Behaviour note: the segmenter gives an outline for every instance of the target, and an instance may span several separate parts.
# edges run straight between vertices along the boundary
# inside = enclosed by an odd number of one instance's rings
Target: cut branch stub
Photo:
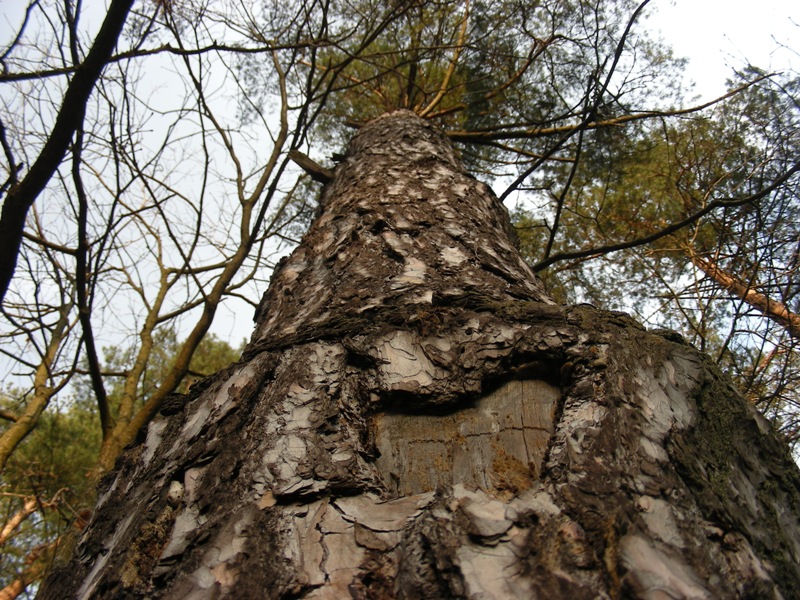
[[[171,404],[124,454],[101,492],[98,507],[70,563],[51,577],[40,593],[41,598],[534,598],[790,598],[800,586],[800,474],[784,444],[703,355],[683,343],[646,332],[629,317],[588,307],[556,307],[512,247],[504,208],[487,188],[466,175],[445,139],[411,112],[398,112],[363,127],[323,194],[321,213],[296,251],[278,269],[258,313],[256,331],[242,361],[195,386],[182,407]]]

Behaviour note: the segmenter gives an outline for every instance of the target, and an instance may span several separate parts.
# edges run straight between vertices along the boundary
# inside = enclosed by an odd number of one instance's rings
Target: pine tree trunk
[[[320,214],[296,251],[279,266],[259,309],[255,334],[242,360],[169,404],[124,454],[101,491],[97,510],[68,564],[53,573],[40,598],[564,598],[791,598],[800,586],[800,475],[785,446],[706,358],[674,335],[649,333],[624,314],[555,305],[514,249],[506,211],[488,188],[467,175],[446,139],[411,112],[397,112],[377,119],[358,133],[322,196]]]

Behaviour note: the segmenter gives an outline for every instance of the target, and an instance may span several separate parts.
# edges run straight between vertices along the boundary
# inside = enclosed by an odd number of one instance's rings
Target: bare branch
[[[298,150],[290,150],[289,154],[289,158],[304,170],[313,180],[323,184],[327,183],[333,179],[333,173],[331,170],[321,166],[317,162]]]
[[[66,91],[53,128],[39,156],[23,179],[17,184],[11,186],[4,201],[0,218],[0,286],[0,302],[4,298],[13,275],[28,211],[38,196],[45,187],[62,160],[73,134],[82,121],[86,104],[100,74],[113,50],[134,0],[112,0],[105,19],[86,58],[76,70],[75,74]]]

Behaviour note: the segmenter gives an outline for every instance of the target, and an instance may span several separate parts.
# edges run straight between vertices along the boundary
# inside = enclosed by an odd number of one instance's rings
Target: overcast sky
[[[715,95],[725,90],[725,80],[730,75],[732,67],[740,68],[748,63],[767,70],[800,69],[800,2],[790,0],[651,0],[651,6],[656,10],[650,21],[651,26],[660,29],[665,41],[672,45],[677,55],[690,58],[686,74],[696,82],[698,92],[705,96]],[[788,47],[780,50],[780,44]]]

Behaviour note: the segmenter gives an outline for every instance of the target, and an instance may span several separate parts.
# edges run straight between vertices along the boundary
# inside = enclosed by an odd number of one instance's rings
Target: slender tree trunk
[[[323,193],[320,214],[296,251],[278,267],[258,312],[256,330],[242,360],[169,403],[121,458],[101,490],[98,507],[70,562],[50,576],[40,598],[571,598],[795,598],[800,581],[800,475],[785,446],[709,361],[675,336],[650,334],[624,314],[555,305],[513,248],[507,214],[491,191],[465,173],[448,141],[412,113],[402,111],[379,118],[361,130]]]
[[[103,23],[85,60],[76,68],[75,73],[67,88],[53,128],[39,155],[22,180],[17,181],[17,168],[21,169],[22,165],[8,165],[12,170],[9,180],[11,186],[4,200],[0,217],[0,302],[4,298],[14,273],[28,211],[60,165],[76,130],[82,125],[87,102],[103,69],[111,55],[120,35],[134,0],[112,0]]]

